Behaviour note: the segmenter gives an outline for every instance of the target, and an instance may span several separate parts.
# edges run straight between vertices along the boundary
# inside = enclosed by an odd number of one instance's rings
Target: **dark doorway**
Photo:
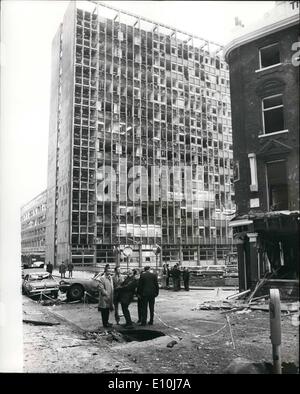
[[[283,161],[277,161],[266,163],[267,179],[269,206],[269,210],[275,211],[282,210],[288,210],[288,192],[287,181],[286,166],[286,162],[282,160]]]

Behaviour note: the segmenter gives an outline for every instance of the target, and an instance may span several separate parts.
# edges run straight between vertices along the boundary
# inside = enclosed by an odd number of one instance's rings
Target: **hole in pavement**
[[[282,362],[281,367],[282,365],[282,374],[299,374],[299,368],[295,363],[291,362]],[[268,362],[263,362],[261,363],[257,363],[253,364],[257,367],[258,372],[261,374],[273,374],[273,364]]]
[[[145,341],[151,340],[165,335],[163,332],[155,330],[139,329],[132,329],[128,330],[119,330],[119,332],[127,342],[138,341],[140,342]]]
[[[294,363],[289,363],[283,362],[282,365],[282,374],[299,374],[299,366],[298,366]]]

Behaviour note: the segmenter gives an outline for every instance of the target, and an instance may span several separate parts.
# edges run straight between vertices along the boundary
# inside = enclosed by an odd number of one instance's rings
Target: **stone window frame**
[[[282,64],[281,59],[280,43],[281,42],[277,41],[270,44],[266,45],[265,45],[259,48],[259,69],[255,71],[257,72],[262,71],[271,68],[276,67]],[[279,62],[268,66],[263,67],[262,64],[262,62],[261,51],[268,48],[272,47],[273,46],[278,46],[279,54]]]
[[[285,116],[284,110],[285,106],[284,97],[284,92],[279,92],[277,93],[271,94],[269,93],[268,95],[261,97],[261,113],[262,119],[262,134],[258,136],[260,137],[258,138],[277,134],[279,134],[288,132],[288,130],[284,128],[281,130],[276,131],[272,132],[266,132],[265,129],[265,123],[264,112],[269,111],[278,107],[282,107],[283,113],[283,123],[285,127]],[[264,100],[266,100],[277,96],[281,96],[282,98],[282,104],[279,106],[272,107],[270,108],[264,109]]]

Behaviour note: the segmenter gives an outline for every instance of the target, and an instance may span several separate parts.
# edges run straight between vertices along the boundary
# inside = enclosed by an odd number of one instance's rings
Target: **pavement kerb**
[[[47,312],[55,317],[59,320],[66,323],[71,326],[78,331],[80,331],[82,333],[86,332],[87,330],[82,329],[81,327],[65,317],[58,313],[48,309]]]

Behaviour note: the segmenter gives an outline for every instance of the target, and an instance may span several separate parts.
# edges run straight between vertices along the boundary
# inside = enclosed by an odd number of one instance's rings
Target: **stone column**
[[[116,251],[116,267],[120,267],[120,250],[119,247]]]
[[[200,245],[197,245],[197,266],[200,266],[201,265],[200,258]]]
[[[182,250],[182,246],[183,245],[179,244],[179,258],[180,266],[181,266],[183,261]]]
[[[142,268],[142,263],[143,261],[142,256],[143,258],[142,249],[142,245],[140,242],[138,246],[139,246],[139,268]]]
[[[241,292],[247,290],[247,281],[246,268],[246,264],[244,250],[244,241],[238,238],[237,243],[238,265],[239,279],[239,291]]]
[[[247,235],[249,239],[249,249],[250,271],[249,269],[250,274],[250,278],[248,278],[248,282],[252,285],[256,282],[258,281],[259,277],[258,256],[257,245],[257,238],[258,234],[256,233],[247,233]]]

